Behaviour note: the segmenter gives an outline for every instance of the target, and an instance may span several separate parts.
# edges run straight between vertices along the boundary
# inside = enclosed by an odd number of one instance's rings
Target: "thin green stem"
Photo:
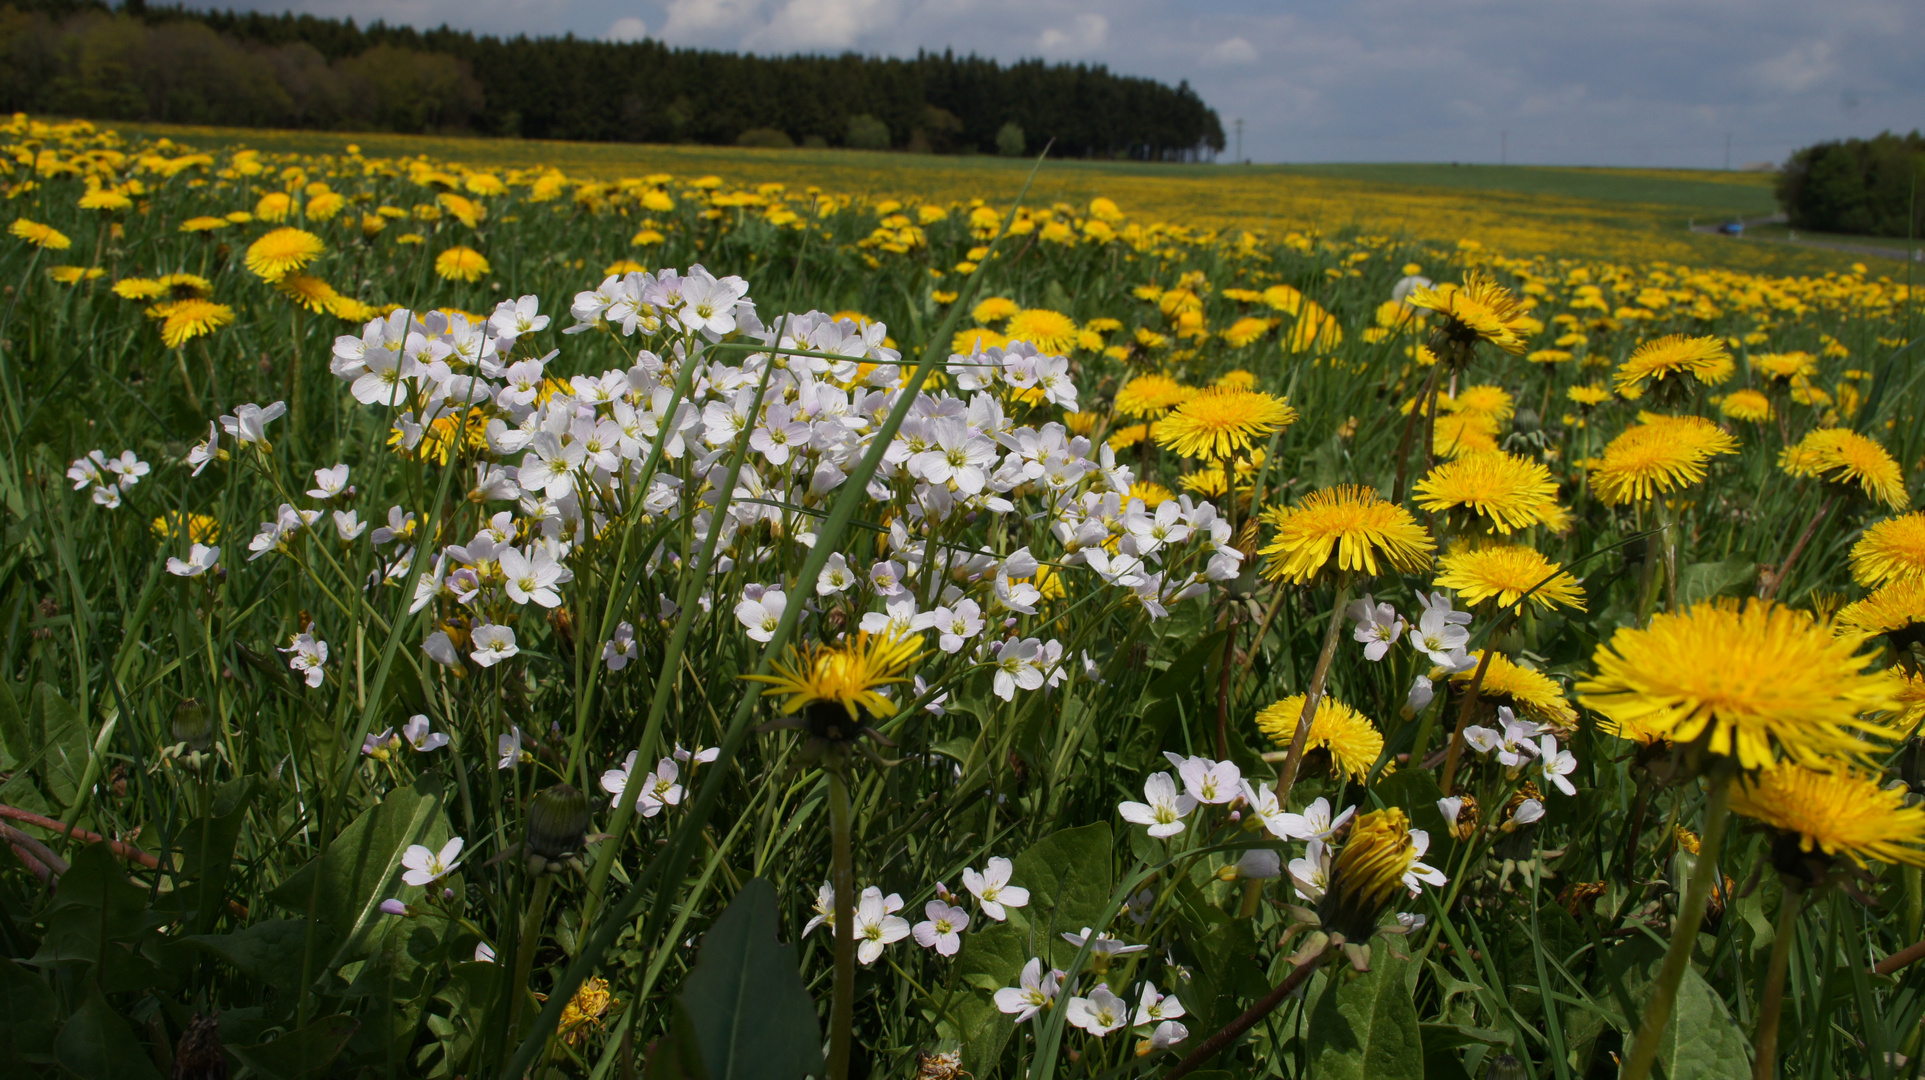
[[[830,1080],[846,1080],[849,1071],[853,1033],[855,962],[854,919],[854,880],[852,846],[852,816],[848,786],[840,768],[831,768],[828,773],[833,851],[832,878],[835,917],[834,926],[835,943],[833,991],[826,1076]]]
[[[1803,898],[1802,885],[1786,877],[1768,969],[1767,978],[1760,1001],[1760,1012],[1756,1035],[1753,1075],[1755,1080],[1774,1080],[1777,1074],[1777,1044],[1789,955]]]
[[[1326,682],[1338,643],[1352,586],[1352,575],[1348,570],[1340,574],[1335,601],[1318,661],[1305,696],[1304,706],[1280,770],[1276,791],[1278,805],[1285,805],[1298,773],[1307,744],[1309,732],[1323,697]]]

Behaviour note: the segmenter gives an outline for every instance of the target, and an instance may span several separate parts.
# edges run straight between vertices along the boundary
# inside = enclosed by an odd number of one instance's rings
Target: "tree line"
[[[150,7],[133,0],[114,10],[94,0],[13,0],[0,9],[0,109],[109,119],[396,132],[463,132],[571,140],[834,146],[950,153],[1034,154],[1052,142],[1055,155],[1149,160],[1198,160],[1223,150],[1221,119],[1190,87],[1112,73],[1102,65],[1015,62],[921,51],[914,59],[808,55],[769,57],[668,46],[657,41],[609,42],[566,36],[501,38],[442,27],[427,30],[298,15]]]
[[[1903,137],[1887,131],[1871,139],[1850,139],[1821,143],[1795,151],[1779,175],[1776,197],[1793,227],[1822,232],[1899,237],[1925,237],[1925,137],[1917,130]]]

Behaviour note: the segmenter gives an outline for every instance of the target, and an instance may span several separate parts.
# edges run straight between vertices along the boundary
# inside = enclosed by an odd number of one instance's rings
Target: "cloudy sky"
[[[488,33],[660,39],[675,44],[772,53],[845,51],[895,55],[948,48],[1011,60],[1028,57],[1107,64],[1114,71],[1189,82],[1218,110],[1230,135],[1241,117],[1244,155],[1258,161],[1461,161],[1709,167],[1731,164],[1783,159],[1792,148],[1824,138],[1925,126],[1925,67],[1916,57],[1925,35],[1925,5],[1915,0],[1170,0],[293,0],[294,10],[426,26],[442,23]],[[280,11],[282,1],[242,4]]]

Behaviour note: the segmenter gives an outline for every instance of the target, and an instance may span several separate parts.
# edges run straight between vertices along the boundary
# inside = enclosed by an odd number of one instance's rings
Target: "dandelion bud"
[[[1493,1058],[1485,1074],[1485,1080],[1527,1080],[1530,1074],[1520,1059],[1508,1053],[1502,1053]]]
[[[215,726],[208,709],[198,698],[188,698],[178,704],[171,719],[171,731],[176,741],[186,744],[189,751],[206,752],[212,746]]]
[[[1404,875],[1416,863],[1418,852],[1412,840],[1408,819],[1402,809],[1394,807],[1356,817],[1349,836],[1333,865],[1328,888],[1318,913],[1324,928],[1356,943],[1371,937],[1383,912],[1402,889]]]
[[[579,850],[590,822],[589,802],[582,792],[568,784],[557,784],[536,794],[530,805],[525,842],[525,847],[531,872],[539,873],[552,867],[556,869],[570,856]]]

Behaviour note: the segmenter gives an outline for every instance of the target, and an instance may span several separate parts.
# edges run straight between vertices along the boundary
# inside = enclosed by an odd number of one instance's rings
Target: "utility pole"
[[[1500,165],[1507,165],[1507,151],[1508,131],[1501,132],[1500,143]]]
[[[1244,123],[1243,119],[1238,118],[1234,120],[1236,153],[1235,156],[1235,163],[1239,164],[1243,164],[1244,160],[1241,145],[1242,135]]]
[[[1728,132],[1725,142],[1724,167],[1724,171],[1729,171],[1731,167],[1731,159],[1732,133]]]

